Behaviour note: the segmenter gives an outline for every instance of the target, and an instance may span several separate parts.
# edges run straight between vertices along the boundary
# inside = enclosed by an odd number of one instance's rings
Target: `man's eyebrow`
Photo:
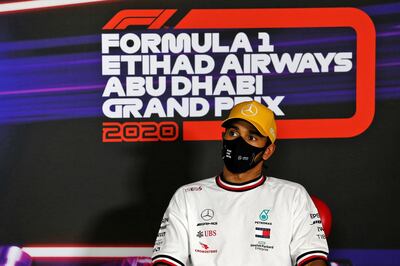
[[[232,128],[237,130],[240,129],[236,126],[234,125],[230,125],[226,128],[228,129]]]
[[[264,137],[265,136],[261,135],[262,134],[257,131],[258,130],[251,129],[248,131],[252,134],[254,134],[260,137]]]

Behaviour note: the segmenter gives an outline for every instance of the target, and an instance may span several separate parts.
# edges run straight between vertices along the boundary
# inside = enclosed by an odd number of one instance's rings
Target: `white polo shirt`
[[[254,266],[263,265],[280,266],[303,265],[315,259],[327,260],[328,247],[317,210],[305,189],[299,184],[277,178],[261,176],[253,181],[238,185],[230,183],[218,176],[186,185],[178,189],[171,200],[163,218],[153,251],[153,263],[162,262],[168,265],[218,266]]]

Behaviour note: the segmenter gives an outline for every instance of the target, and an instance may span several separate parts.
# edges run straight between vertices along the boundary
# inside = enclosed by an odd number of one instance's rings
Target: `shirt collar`
[[[247,191],[255,188],[264,184],[264,182],[268,179],[263,175],[261,175],[255,179],[246,182],[240,183],[239,184],[226,181],[223,177],[222,174],[216,177],[216,184],[220,187],[226,190],[231,191],[238,192]]]

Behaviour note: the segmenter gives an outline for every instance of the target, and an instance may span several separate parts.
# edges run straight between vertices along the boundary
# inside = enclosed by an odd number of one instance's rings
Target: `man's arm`
[[[305,266],[327,266],[327,265],[326,261],[322,260],[317,260],[310,262],[304,265]]]
[[[292,205],[292,230],[293,234],[290,246],[290,250],[293,264],[304,266],[327,266],[327,259],[329,251],[324,233],[322,230],[322,225],[316,208],[308,194],[304,188],[300,186],[294,195]]]
[[[152,259],[154,265],[166,266],[171,265],[186,265],[189,258],[188,242],[189,244],[188,233],[188,222],[186,212],[186,206],[185,197],[183,189],[178,189],[172,198],[163,217],[153,250]]]

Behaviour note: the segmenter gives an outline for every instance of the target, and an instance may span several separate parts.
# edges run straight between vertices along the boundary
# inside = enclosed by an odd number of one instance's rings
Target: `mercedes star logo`
[[[246,116],[255,116],[258,112],[257,108],[253,104],[249,104],[245,106],[241,109],[241,113]]]
[[[207,221],[211,220],[214,216],[214,211],[210,209],[207,209],[203,210],[201,214],[201,218],[206,221]]]

